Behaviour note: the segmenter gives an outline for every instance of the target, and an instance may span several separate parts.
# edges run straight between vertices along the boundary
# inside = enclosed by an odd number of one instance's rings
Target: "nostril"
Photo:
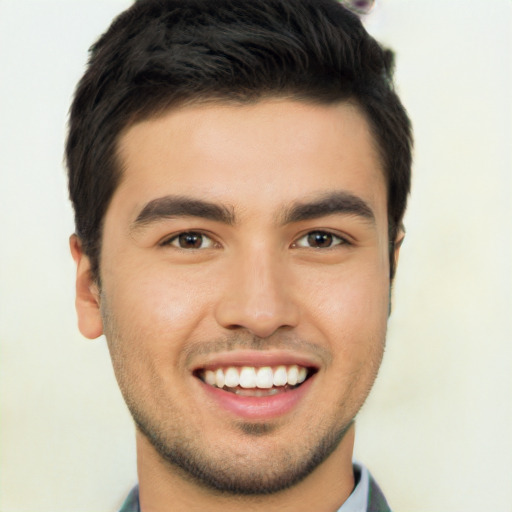
[[[229,281],[229,285],[218,298],[214,312],[215,318],[219,325],[230,331],[234,331],[243,329],[260,338],[267,338],[283,327],[296,327],[299,320],[299,309],[298,304],[288,290],[290,281],[283,282],[282,276],[277,275],[277,269],[263,270],[255,275],[249,265],[253,267],[270,267],[276,263],[265,264],[252,258],[242,264],[240,269],[235,268]],[[265,260],[267,256],[261,256],[260,260]]]

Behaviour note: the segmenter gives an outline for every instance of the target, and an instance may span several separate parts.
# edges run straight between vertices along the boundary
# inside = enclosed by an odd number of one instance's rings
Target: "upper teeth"
[[[203,379],[207,384],[221,388],[225,386],[232,388],[240,386],[241,388],[250,389],[258,388],[261,389],[269,389],[275,386],[295,385],[304,382],[307,376],[307,368],[294,365],[286,366],[282,365],[275,367],[251,367],[247,366],[241,367],[235,367],[219,368],[215,370],[205,370],[203,373]]]

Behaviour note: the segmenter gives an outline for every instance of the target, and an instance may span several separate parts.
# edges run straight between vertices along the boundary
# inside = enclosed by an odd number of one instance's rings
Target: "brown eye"
[[[313,231],[303,236],[295,242],[294,246],[304,248],[312,248],[316,249],[329,248],[347,243],[344,239],[331,233],[324,231]]]
[[[329,233],[323,232],[313,232],[307,235],[308,245],[311,247],[323,248],[331,246],[333,241],[333,235]]]
[[[207,236],[199,232],[183,232],[169,240],[166,244],[183,249],[201,249],[210,248],[214,245],[212,240]]]

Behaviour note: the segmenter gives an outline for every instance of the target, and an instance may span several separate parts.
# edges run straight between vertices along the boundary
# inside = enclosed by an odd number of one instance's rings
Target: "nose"
[[[299,320],[299,308],[294,296],[294,283],[291,274],[286,267],[286,263],[276,256],[264,251],[254,251],[250,254],[241,255],[237,260],[230,263],[230,267],[227,271],[227,285],[222,288],[222,295],[217,304],[215,313],[217,322],[226,329],[244,329],[261,338],[265,338],[270,336],[280,329],[296,327]]]

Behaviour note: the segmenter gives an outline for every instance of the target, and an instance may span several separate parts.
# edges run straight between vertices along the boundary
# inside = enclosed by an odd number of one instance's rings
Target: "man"
[[[69,241],[77,267],[77,307],[80,331],[87,337],[106,336],[117,380],[136,425],[139,483],[124,503],[122,511],[199,511],[262,510],[329,511],[390,510],[367,469],[353,464],[354,419],[375,380],[384,349],[390,290],[403,235],[402,222],[410,183],[411,135],[408,118],[391,86],[392,53],[381,48],[365,31],[357,17],[333,0],[140,0],[118,18],[93,47],[88,68],[78,87],[71,111],[67,153],[70,192],[75,210],[76,232]]]

